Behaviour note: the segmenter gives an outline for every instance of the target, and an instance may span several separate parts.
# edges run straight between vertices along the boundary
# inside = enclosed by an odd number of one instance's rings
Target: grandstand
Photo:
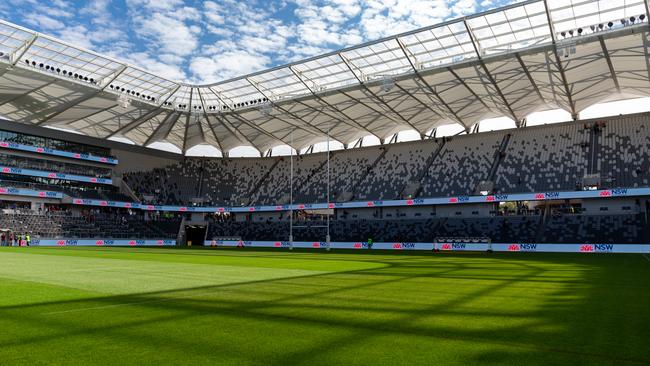
[[[612,102],[650,100],[650,0],[526,0],[211,84],[174,81],[128,63],[0,19],[0,365],[80,364],[359,365],[650,365],[650,286],[650,105],[631,113],[611,109],[606,116],[588,117],[588,108]],[[237,7],[233,22],[259,25],[247,2],[53,2],[40,4],[55,11],[76,5],[103,26],[114,21],[100,13],[122,6],[153,22],[195,17],[199,4],[216,19]],[[322,15],[334,10],[329,5],[282,1],[281,13],[322,7]],[[568,118],[533,123],[531,117],[561,110]],[[191,149],[208,146],[218,152],[214,157],[193,156]],[[65,18],[68,38],[79,30],[72,18]],[[435,2],[436,6],[464,7],[464,1]],[[0,3],[0,17],[19,2]],[[251,2],[266,12],[276,4]],[[238,156],[242,147],[255,151],[254,156]],[[153,35],[141,32],[138,39],[153,41]]]
[[[634,0],[600,6],[531,0],[209,85],[196,85],[172,81],[125,63],[0,20],[0,116],[4,118],[0,134],[0,182],[4,212],[1,228],[15,233],[30,232],[42,246],[67,240],[163,240],[171,245],[253,245],[275,242],[328,248],[362,242],[419,243],[436,250],[436,243],[450,239],[494,244],[519,243],[562,244],[649,244],[648,222],[650,182],[650,113],[643,113],[581,120],[579,112],[596,103],[650,95],[647,45],[649,36],[646,1]],[[527,127],[530,112],[560,108],[572,115],[572,121]],[[516,127],[482,132],[481,120],[507,116]],[[184,154],[195,145],[213,145],[223,157],[189,157]],[[247,145],[260,151],[260,157],[229,157],[230,149]],[[176,145],[182,155],[146,148],[156,141]],[[454,124],[461,128],[454,136],[440,136],[439,127]],[[399,142],[400,131],[416,131],[420,141]],[[274,147],[289,145],[291,155],[273,156]],[[345,149],[329,151],[329,140],[342,143]],[[328,140],[327,151],[314,152],[314,145]],[[364,146],[368,136],[379,139],[380,145]]]

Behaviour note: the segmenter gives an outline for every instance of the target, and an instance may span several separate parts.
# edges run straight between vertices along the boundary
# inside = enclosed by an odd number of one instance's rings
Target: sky
[[[518,0],[252,0],[245,1],[229,0],[204,1],[180,0],[0,0],[0,18],[61,39],[75,45],[113,57],[172,80],[194,83],[213,83],[335,50],[517,2]],[[650,109],[650,97],[641,100],[594,106],[580,113],[582,119],[620,113],[631,113]],[[566,111],[557,110],[538,113],[527,117],[528,125],[571,120]],[[514,127],[514,122],[506,118],[482,121],[480,131]],[[188,151],[188,155],[220,156],[215,147],[198,146]],[[259,156],[259,152],[248,146],[230,152],[230,156]],[[418,139],[420,134],[413,131],[400,133],[399,141]],[[178,152],[178,148],[168,143],[155,143],[149,147]],[[444,126],[437,131],[441,134],[456,134],[460,126]],[[291,150],[288,146],[274,148],[273,154],[289,154]],[[316,145],[315,151],[326,149],[326,143]],[[342,148],[341,143],[333,142],[331,149]],[[370,137],[364,144],[379,144]]]
[[[64,40],[72,44],[118,58],[172,80],[196,83],[211,83],[299,60],[319,54],[414,29],[511,3],[516,0],[251,0],[247,1],[229,0],[202,1],[182,0],[1,0],[0,5],[0,18]]]

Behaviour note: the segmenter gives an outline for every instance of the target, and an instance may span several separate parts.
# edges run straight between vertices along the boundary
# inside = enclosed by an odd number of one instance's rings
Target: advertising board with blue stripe
[[[47,191],[36,190],[19,188],[7,187],[0,187],[0,195],[9,195],[24,196],[44,198],[50,198],[59,199],[63,198],[63,194],[59,192]]]
[[[6,174],[12,174],[46,178],[85,182],[103,184],[112,184],[112,180],[109,178],[101,178],[68,174],[53,172],[35,170],[11,167],[0,167],[0,172]]]
[[[578,253],[650,253],[650,244],[557,244],[545,243],[541,244],[533,243],[427,243],[403,243],[377,242],[372,245],[372,250],[403,250],[430,251],[437,250],[441,252],[461,252],[465,251],[484,252],[490,250],[497,252],[555,252]],[[206,240],[203,245],[215,247],[260,247],[284,249],[295,248],[326,249],[328,244],[324,242],[314,241],[299,241],[292,244],[288,241],[266,241]],[[329,248],[334,249],[369,250],[368,242],[329,242]]]
[[[435,243],[434,248],[440,251],[486,251],[490,248],[490,244],[486,243],[458,243],[448,242],[446,243]]]
[[[12,142],[0,141],[0,148],[4,148],[29,152],[64,157],[74,159],[84,160],[109,164],[116,165],[118,164],[118,160],[114,158],[110,157],[96,156],[91,154],[70,152],[47,148],[21,144]]]
[[[32,239],[30,245],[33,246],[133,246],[176,246],[176,240],[160,239]]]
[[[494,251],[505,252],[556,252],[579,253],[650,253],[650,245],[644,244],[608,244],[604,243],[588,244],[582,244],[538,243],[514,243],[510,244],[496,243],[491,245]]]
[[[528,201],[600,198],[650,196],[650,188],[630,188],[626,189],[613,189],[593,191],[582,191],[535,193],[511,194],[483,196],[469,196],[438,198],[429,198],[402,200],[370,201],[334,203],[323,203],[262,206],[229,207],[217,206],[183,206],[161,205],[141,204],[133,202],[124,202],[80,199],[74,199],[74,204],[131,208],[153,211],[184,212],[212,213],[221,212],[247,213],[262,212],[276,212],[292,210],[362,208],[434,205],[462,204],[467,203],[490,203],[510,201]],[[91,178],[97,180],[101,178]]]

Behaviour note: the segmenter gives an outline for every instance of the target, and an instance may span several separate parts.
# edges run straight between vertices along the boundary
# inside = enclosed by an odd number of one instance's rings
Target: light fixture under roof
[[[129,108],[131,105],[131,100],[128,96],[128,93],[124,93],[124,92],[120,94],[117,100],[118,104],[123,108]]]

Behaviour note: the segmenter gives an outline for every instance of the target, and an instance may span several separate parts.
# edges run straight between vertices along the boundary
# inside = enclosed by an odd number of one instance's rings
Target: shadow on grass
[[[213,329],[215,339],[227,333],[237,342],[227,347],[219,347],[217,353],[251,363],[278,365],[347,362],[352,363],[428,363],[439,357],[444,362],[495,364],[650,364],[648,306],[650,265],[638,256],[604,256],[529,254],[486,255],[482,254],[440,254],[436,255],[375,253],[363,258],[345,254],[346,258],[381,262],[384,267],[146,293],[26,305],[0,308],[0,317],[10,316],[13,323],[47,327],[50,331],[40,334],[16,334],[0,346],[0,350],[27,345],[38,348],[55,338],[75,340],[79,337],[137,337],[149,344],[163,344],[166,352],[182,353],[188,350],[205,360],[216,358],[214,341],[197,342],[189,337],[194,329],[182,329],[173,335],[149,331],[153,326],[202,328],[202,319],[219,319],[230,326]],[[334,257],[327,253],[316,255],[295,254],[304,259],[322,260]],[[247,251],[246,255],[278,259],[277,254]],[[231,324],[239,322],[260,327],[243,329]],[[235,250],[219,250],[219,255],[241,255]]]

